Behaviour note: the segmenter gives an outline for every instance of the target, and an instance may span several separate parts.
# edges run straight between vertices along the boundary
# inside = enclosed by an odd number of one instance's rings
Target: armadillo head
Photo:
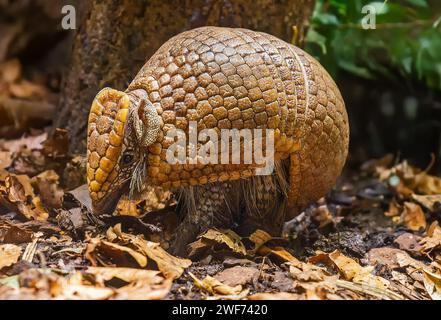
[[[155,142],[159,132],[160,120],[155,108],[148,100],[145,91],[127,93],[108,88],[105,88],[98,93],[92,104],[88,121],[87,154],[87,178],[89,190],[92,201],[93,213],[98,214],[112,214],[121,196],[129,191],[134,192],[141,189],[146,181],[146,147]]]

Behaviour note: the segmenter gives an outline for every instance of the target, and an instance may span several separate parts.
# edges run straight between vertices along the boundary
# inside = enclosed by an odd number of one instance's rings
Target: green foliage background
[[[317,0],[310,29],[307,35],[306,50],[316,56],[325,67],[334,77],[338,76],[339,71],[344,70],[364,78],[372,79],[385,77],[389,80],[401,82],[405,79],[421,81],[430,88],[441,91],[441,1],[437,0],[392,0],[384,1],[350,0]],[[366,30],[361,27],[363,18],[367,23],[373,22],[366,17],[374,8],[375,12],[376,28]],[[365,5],[370,6],[368,11],[362,11]]]

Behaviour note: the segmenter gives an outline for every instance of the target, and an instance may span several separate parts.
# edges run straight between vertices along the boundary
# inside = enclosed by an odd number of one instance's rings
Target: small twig
[[[32,242],[28,244],[23,254],[22,259],[23,261],[27,261],[31,263],[36,252],[37,246],[38,238],[35,238]]]
[[[42,251],[41,252],[40,250],[36,252],[39,258],[40,263],[40,267],[45,268],[46,268],[47,264],[47,262],[45,256]]]

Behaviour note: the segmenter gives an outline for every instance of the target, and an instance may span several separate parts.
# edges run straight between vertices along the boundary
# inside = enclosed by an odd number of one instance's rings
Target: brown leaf
[[[401,208],[395,200],[389,202],[389,206],[388,210],[383,214],[388,217],[394,217],[400,215],[401,211]]]
[[[0,243],[13,243],[17,244],[31,242],[33,233],[30,229],[14,224],[6,222],[0,222]]]
[[[89,192],[87,184],[83,184],[75,189],[68,192],[70,194],[77,200],[78,200],[80,204],[87,208],[88,211],[92,212],[92,201]]]
[[[109,281],[115,278],[120,279],[128,283],[139,281],[143,281],[145,283],[156,284],[162,282],[163,278],[158,275],[159,271],[140,269],[133,268],[109,267],[88,267],[85,272],[89,274],[93,274],[95,277],[97,282],[103,285],[105,281]]]
[[[125,199],[121,199],[118,203],[116,210],[116,211],[118,215],[122,215],[138,217],[142,214],[141,210],[137,208],[137,203],[141,202],[140,201],[136,201]]]
[[[303,281],[301,282],[321,281],[325,280],[328,276],[327,272],[324,269],[309,263],[301,263],[301,265],[290,265],[290,268],[289,268],[291,276],[296,280]]]
[[[433,300],[441,300],[441,275],[433,273],[425,269],[424,270],[424,285],[426,289],[427,292]]]
[[[351,281],[355,283],[369,286],[375,288],[379,290],[385,290],[389,285],[389,281],[381,277],[377,276],[371,274],[372,268],[367,267],[363,267],[357,263],[354,259],[347,257],[337,250],[329,254],[322,254],[323,258],[327,257],[332,264],[336,267],[345,280]]]
[[[282,247],[276,247],[270,248],[266,246],[262,246],[258,251],[260,254],[264,255],[271,254],[277,257],[283,261],[289,262],[293,264],[294,265],[301,265],[301,262],[287,251],[287,250]]]
[[[47,133],[43,133],[39,135],[23,137],[19,139],[11,140],[9,140],[3,143],[3,148],[13,153],[15,153],[19,151],[22,147],[26,147],[29,150],[41,150],[43,147],[42,143],[47,139]]]
[[[409,266],[415,267],[413,268],[417,269],[421,269],[426,266],[421,262],[412,258],[405,252],[399,249],[387,247],[380,248],[374,248],[369,251],[367,255],[369,264],[372,265],[385,265],[392,269],[397,269]]]
[[[285,292],[281,292],[271,293],[265,292],[263,293],[258,293],[248,296],[247,299],[252,300],[304,300],[306,299],[305,295]]]
[[[411,253],[412,254],[416,255],[420,255],[420,250],[421,252],[422,247],[419,242],[422,238],[420,236],[412,234],[413,233],[404,233],[397,237],[394,241],[394,243],[398,245],[401,250],[404,250]]]
[[[40,127],[49,124],[53,117],[54,112],[56,108],[55,102],[28,100],[21,98],[11,98],[0,95],[0,112],[2,116],[0,119],[0,136],[7,138],[11,138],[20,135],[29,131],[29,128],[36,127]],[[0,92],[1,90],[1,82],[0,84]]]
[[[419,203],[427,209],[431,211],[435,211],[435,206],[440,206],[441,204],[441,194],[429,195],[422,195],[412,194],[412,199]]]
[[[85,253],[86,258],[91,262],[93,266],[97,266],[97,258],[96,254],[100,253],[112,259],[120,264],[126,265],[130,262],[127,261],[126,254],[132,257],[141,268],[147,266],[147,257],[144,255],[131,248],[97,238],[92,238],[90,241]]]
[[[22,68],[20,62],[18,59],[11,59],[0,64],[0,80],[5,82],[8,83],[12,83],[17,81],[21,78]]]
[[[212,295],[237,295],[242,293],[242,287],[243,286],[239,285],[232,287],[222,283],[216,279],[210,276],[206,276],[203,280],[200,280],[194,275],[190,272],[189,274],[192,278],[196,286],[201,289],[206,291]]]
[[[419,194],[432,195],[441,194],[441,178],[434,176],[428,174],[423,172],[417,176],[416,181],[417,181],[416,192],[421,193]]]
[[[59,186],[59,176],[55,171],[51,170],[47,170],[32,178],[32,184],[34,185],[42,200],[42,201],[47,207],[56,209],[61,208],[62,204],[62,200],[64,192]]]
[[[369,160],[362,164],[361,169],[363,171],[365,171],[369,173],[377,172],[379,174],[383,171],[390,167],[393,163],[394,159],[394,155],[392,154],[387,154],[382,158]]]
[[[434,221],[430,226],[427,232],[427,236],[423,238],[420,242],[422,246],[421,252],[424,254],[428,254],[432,252],[433,250],[441,248],[441,227],[439,227],[438,222]]]
[[[214,276],[214,278],[223,283],[229,286],[234,287],[238,285],[245,285],[246,283],[250,283],[253,278],[260,272],[257,268],[250,267],[236,266],[229,268],[225,269]]]
[[[249,240],[253,242],[255,245],[253,249],[248,251],[249,254],[254,255],[260,247],[272,239],[272,236],[265,231],[260,229],[259,229],[255,231],[249,236]]]
[[[319,223],[319,228],[321,228],[333,222],[333,217],[331,213],[326,205],[322,205],[312,211],[311,216],[313,220]]]
[[[425,195],[430,195],[441,194],[441,178],[427,174],[427,170],[423,171],[418,168],[409,165],[407,161],[403,161],[392,168],[383,170],[379,174],[380,181],[389,181],[390,184],[396,188],[398,193],[402,194],[406,198],[410,197],[414,193]],[[393,178],[394,183],[391,183],[391,178]]]
[[[12,153],[8,151],[0,151],[0,170],[2,170],[8,167],[12,162]]]
[[[63,158],[67,157],[69,149],[69,137],[67,129],[56,128],[52,136],[47,139],[43,142],[43,153],[47,156],[53,158]]]
[[[195,241],[190,243],[187,247],[188,253],[188,257],[192,259],[192,260],[197,259],[197,258],[202,256],[210,247],[210,243],[206,243],[208,242],[200,238]]]
[[[137,300],[158,300],[162,299],[166,297],[170,290],[172,285],[172,281],[167,279],[159,283],[151,283],[151,280],[142,280],[134,282],[126,286],[116,289],[116,294],[112,299]]]
[[[241,240],[241,237],[231,230],[222,230],[210,229],[200,236],[201,238],[215,241],[222,244],[226,244],[233,252],[238,253],[242,255],[246,255],[246,249],[244,245]]]
[[[0,189],[1,194],[4,196],[0,198],[2,200],[3,204],[20,213],[28,219],[33,219],[43,221],[47,220],[49,215],[46,209],[42,206],[40,198],[35,195],[29,177],[24,175],[18,175],[18,176],[10,174],[6,177],[4,190]]]
[[[140,236],[133,235],[122,232],[118,223],[112,230],[118,238],[113,241],[121,240],[125,243],[130,243],[136,251],[146,256],[156,262],[158,268],[166,278],[176,279],[180,277],[185,269],[191,265],[191,260],[187,259],[181,259],[173,256],[168,253],[157,243],[145,240]]]
[[[176,279],[180,277],[183,273],[184,269],[190,266],[192,262],[188,259],[181,259],[173,256],[168,253],[157,243],[152,242],[148,241],[138,238],[137,240],[133,240],[132,244],[133,242],[140,249],[151,259],[155,261],[158,266],[158,268],[166,278]]]
[[[414,231],[418,231],[421,229],[425,229],[427,226],[426,219],[424,213],[419,205],[414,203],[409,202],[405,202],[404,205],[404,209],[401,215],[401,220],[410,230]]]
[[[16,83],[11,83],[9,86],[9,90],[12,96],[19,98],[31,99],[34,100],[39,99],[37,100],[42,100],[46,99],[49,93],[45,87],[41,85],[33,83],[29,81],[25,80],[21,80],[20,82]]]
[[[0,270],[5,267],[11,266],[13,264],[17,262],[21,254],[22,250],[21,248],[13,244],[2,244],[4,245],[0,245]]]

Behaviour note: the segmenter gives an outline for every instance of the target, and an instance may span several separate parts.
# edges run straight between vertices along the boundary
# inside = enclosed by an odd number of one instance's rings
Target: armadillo
[[[283,223],[297,214],[309,204],[327,194],[342,171],[348,153],[349,125],[344,102],[337,86],[325,69],[311,56],[299,48],[266,33],[236,28],[214,27],[202,27],[178,34],[166,42],[145,64],[124,92],[109,88],[102,89],[93,100],[88,121],[87,162],[87,178],[94,214],[111,214],[121,196],[129,194],[134,198],[140,198],[147,186],[156,186],[171,190],[177,194],[179,215],[181,222],[176,232],[173,247],[176,254],[185,252],[186,244],[193,240],[202,232],[211,227],[235,228],[241,232],[249,232],[259,227],[272,234],[280,233]],[[264,129],[273,131],[275,169],[268,175],[256,175],[256,163],[170,163],[167,159],[167,151],[176,141],[167,133],[178,128],[188,136],[191,123],[196,123],[198,130]],[[204,144],[203,140],[196,145],[198,149]]]

